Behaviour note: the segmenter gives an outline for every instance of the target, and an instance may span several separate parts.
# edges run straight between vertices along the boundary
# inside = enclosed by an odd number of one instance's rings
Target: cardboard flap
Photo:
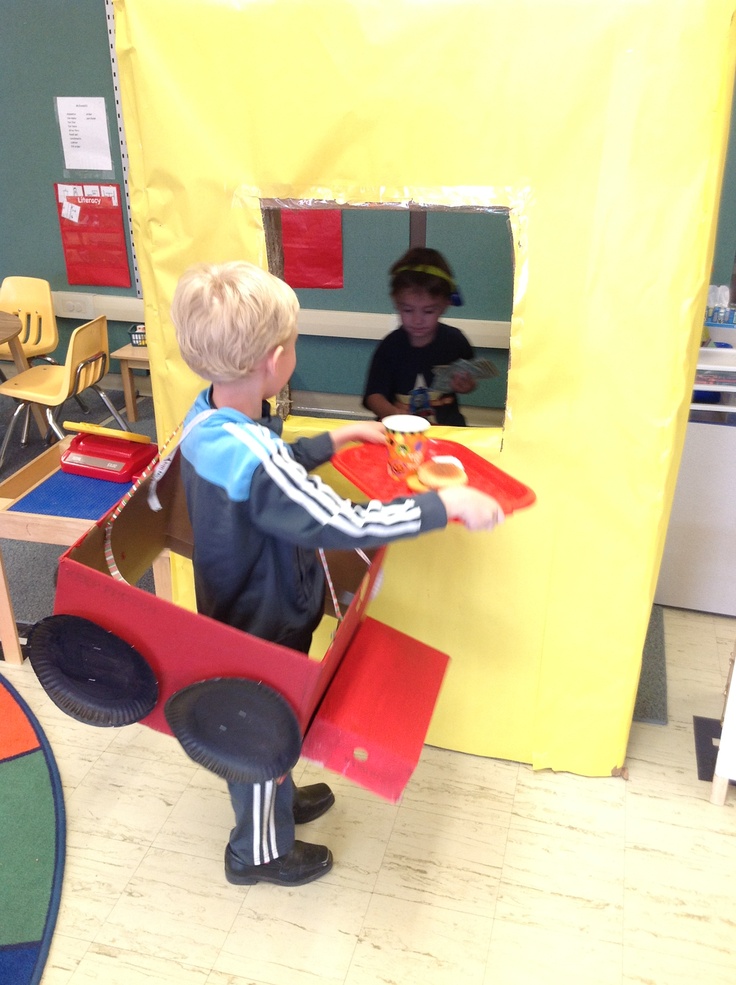
[[[418,761],[449,659],[447,655],[368,617],[354,636],[305,736],[302,753],[305,757],[394,802],[400,797]]]
[[[153,476],[144,479],[112,523],[111,545],[118,568],[129,582],[135,583],[150,566],[153,560],[166,548],[190,560],[193,552],[193,537],[180,470],[180,455],[178,450],[173,453],[169,467],[156,486],[157,497],[162,508],[158,511],[151,509],[147,500]],[[348,607],[350,598],[357,590],[367,572],[367,565],[354,550],[340,551],[325,551],[326,560],[339,602],[344,611]],[[331,597],[327,592],[324,609],[330,616],[334,614]],[[376,557],[377,550],[365,551],[370,561]]]

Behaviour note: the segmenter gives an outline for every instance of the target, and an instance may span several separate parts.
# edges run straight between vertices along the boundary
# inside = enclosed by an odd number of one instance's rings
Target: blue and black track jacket
[[[316,627],[323,612],[324,575],[316,549],[370,548],[446,526],[447,518],[444,506],[436,492],[399,498],[387,504],[373,501],[356,506],[308,471],[329,460],[334,452],[329,432],[286,445],[280,436],[281,420],[271,417],[267,427],[228,407],[212,413],[194,426],[181,442],[181,471],[194,538],[194,569],[198,611],[264,639],[279,642]],[[211,407],[209,389],[199,395],[184,424]]]

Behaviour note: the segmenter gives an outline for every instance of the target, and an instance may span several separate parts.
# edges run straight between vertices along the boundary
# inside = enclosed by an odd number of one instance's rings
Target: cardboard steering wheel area
[[[192,263],[243,258],[267,266],[261,201],[326,201],[349,205],[508,208],[516,257],[506,423],[502,438],[490,430],[437,429],[437,437],[464,443],[534,489],[538,501],[487,536],[452,528],[391,548],[385,564],[385,584],[371,614],[452,657],[428,738],[433,745],[589,775],[607,775],[624,761],[642,653],[684,436],[710,271],[733,83],[735,1],[570,4],[561,0],[398,1],[380,6],[366,0],[228,3],[202,0],[115,0],[116,39],[130,168],[130,194],[159,430],[169,434],[202,384],[181,364],[168,312],[177,277]],[[309,433],[335,423],[292,418],[289,434]],[[186,596],[186,570],[175,570],[177,593]],[[347,491],[356,491],[328,468],[328,479]]]

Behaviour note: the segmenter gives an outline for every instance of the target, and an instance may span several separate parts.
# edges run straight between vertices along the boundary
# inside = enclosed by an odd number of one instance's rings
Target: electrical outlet
[[[94,295],[84,293],[58,292],[57,297],[58,304],[55,308],[57,316],[85,320],[90,320],[95,317],[94,310]]]

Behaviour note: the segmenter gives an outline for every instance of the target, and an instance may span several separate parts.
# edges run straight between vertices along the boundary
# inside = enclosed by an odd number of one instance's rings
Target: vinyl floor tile
[[[153,848],[181,853],[187,853],[197,857],[212,859],[223,865],[224,852],[234,820],[234,816],[225,782],[213,776],[217,786],[196,784],[193,779],[180,795],[152,841]]]
[[[263,883],[250,887],[213,968],[219,973],[242,975],[246,967],[255,980],[277,985],[311,985],[320,982],[344,982],[371,899],[371,893],[340,886],[329,873],[318,882],[291,889],[276,887]]]
[[[122,985],[150,985],[154,982],[158,985],[207,985],[208,973],[205,969],[193,968],[178,960],[142,954],[138,951],[122,949],[100,945],[92,945],[83,957],[70,980],[69,985]]]
[[[68,985],[73,975],[90,946],[90,942],[61,934],[57,923],[57,928],[52,938],[49,954],[43,972],[42,985]]]
[[[126,888],[146,854],[147,848],[138,842],[122,840],[117,842],[114,851],[110,851],[110,842],[106,837],[87,834],[83,836],[75,829],[68,833],[67,840],[65,873],[62,890],[62,903],[65,914],[65,934],[91,942],[106,922],[118,900],[125,894]]]
[[[404,808],[400,813],[390,838],[375,889],[379,895],[422,902],[481,916],[492,916],[507,842],[507,828],[493,823],[443,817]]]
[[[403,795],[401,802],[404,808],[472,820],[508,825],[513,804],[517,781],[521,767],[516,763],[459,753],[449,758],[446,750],[425,746],[419,763]]]
[[[736,876],[736,857],[722,862],[716,872],[711,856],[692,857],[627,848],[626,860],[624,943],[635,948],[665,951],[669,954],[690,958],[698,953],[711,962],[725,964],[729,962],[733,953],[733,916],[732,911],[733,887]]]
[[[374,894],[369,907],[351,965],[344,985],[379,985],[394,983],[421,983],[425,985],[483,985],[487,955],[491,937],[492,919],[432,905],[431,903],[402,900]]]
[[[717,960],[717,955],[709,955],[697,946],[690,955],[664,950],[626,947],[624,953],[624,969],[622,985],[732,985],[736,978],[736,958],[730,956],[722,963]]]
[[[512,922],[495,919],[483,985],[559,985],[618,985],[622,982],[623,948],[622,943],[599,940],[584,928],[574,933],[523,925]]]
[[[243,902],[243,893],[225,882],[221,865],[209,860],[186,854],[150,849],[128,883],[96,937],[95,943],[127,951],[176,962],[209,971],[213,967]]]
[[[67,806],[73,810],[78,830],[89,835],[105,834],[113,840],[129,839],[148,844],[158,833],[185,789],[197,767],[193,764],[176,767],[153,760],[122,756],[109,751],[102,754],[81,782],[67,799]]]

